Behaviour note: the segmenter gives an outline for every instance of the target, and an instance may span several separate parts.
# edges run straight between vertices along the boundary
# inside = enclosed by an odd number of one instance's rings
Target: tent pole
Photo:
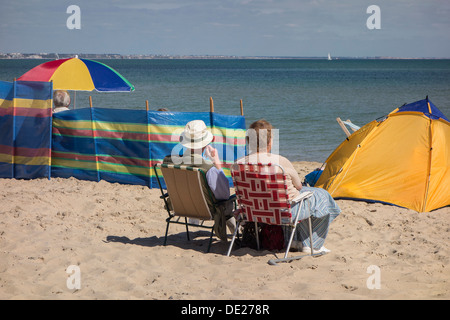
[[[425,192],[423,203],[422,212],[426,212],[426,208],[428,195],[430,180],[431,176],[431,172],[432,152],[433,148],[432,141],[432,120],[430,117],[429,124],[429,156],[427,170],[427,176]],[[428,102],[428,106],[430,109],[430,106]]]

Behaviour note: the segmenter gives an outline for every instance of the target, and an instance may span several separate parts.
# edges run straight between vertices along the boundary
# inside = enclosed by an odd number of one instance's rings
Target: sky
[[[446,0],[243,0],[117,0],[103,1],[81,0],[60,1],[40,0],[0,0],[0,53],[20,52],[25,53],[101,53],[134,54],[258,56],[315,57],[325,56],[329,53],[335,57],[370,57],[383,56],[413,58],[427,57],[450,58],[450,1]],[[75,21],[72,10],[67,14],[67,9],[71,4],[80,7],[79,21],[81,29],[68,29],[67,20]],[[367,20],[379,22],[379,29],[368,29]],[[380,15],[374,16],[374,11],[366,12],[370,5],[378,6]]]

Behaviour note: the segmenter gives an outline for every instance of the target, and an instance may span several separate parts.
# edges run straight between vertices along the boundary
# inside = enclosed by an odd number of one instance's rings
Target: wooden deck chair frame
[[[336,120],[340,126],[342,130],[343,130],[347,137],[350,137],[351,134],[347,128],[346,124],[347,125],[348,125],[350,129],[354,132],[356,132],[360,127],[352,123],[349,119],[344,121],[339,118],[339,116]]]
[[[258,222],[276,225],[284,225],[292,227],[291,235],[283,258],[269,260],[268,264],[275,265],[280,262],[287,262],[300,259],[307,256],[318,256],[324,253],[314,253],[311,244],[311,253],[309,254],[287,258],[293,239],[295,228],[299,222],[300,211],[292,221],[291,207],[300,201],[300,208],[305,200],[312,196],[312,192],[303,192],[297,197],[291,200],[288,195],[285,170],[281,165],[275,164],[258,164],[234,164],[231,168],[231,173],[233,180],[237,197],[238,207],[237,211],[238,215],[236,229],[226,256],[230,255],[240,223],[255,222],[256,231]],[[308,216],[309,226],[309,235],[312,244],[312,229],[311,218]],[[244,175],[256,178],[248,181],[241,176]],[[259,250],[259,240],[257,234],[257,245]]]
[[[155,164],[154,170],[161,192],[161,198],[164,200],[165,206],[169,216],[166,220],[167,224],[165,234],[164,245],[167,245],[167,239],[170,223],[186,225],[187,240],[190,241],[188,226],[210,229],[210,236],[207,251],[209,253],[214,232],[214,223],[212,226],[204,225],[204,222],[214,220],[213,216],[211,212],[202,186],[205,186],[208,191],[209,199],[215,210],[217,205],[224,201],[234,201],[234,195],[227,200],[220,201],[216,201],[208,185],[205,172],[200,168],[190,167],[185,165],[163,164]],[[164,192],[157,169],[161,170],[162,175],[166,185],[167,192]],[[201,224],[188,223],[188,218],[202,220]],[[178,218],[185,218],[175,220],[176,216]]]

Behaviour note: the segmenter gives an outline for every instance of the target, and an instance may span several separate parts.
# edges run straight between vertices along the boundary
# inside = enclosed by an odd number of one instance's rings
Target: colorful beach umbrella
[[[100,62],[86,59],[80,59],[76,57],[75,58],[61,59],[46,62],[35,67],[21,76],[18,80],[27,81],[53,81],[53,88],[61,90],[92,91],[94,89],[99,92],[129,92],[135,90],[134,86],[114,69]]]

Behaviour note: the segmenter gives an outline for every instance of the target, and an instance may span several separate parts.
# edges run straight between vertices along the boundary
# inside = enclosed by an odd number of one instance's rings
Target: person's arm
[[[207,171],[206,176],[208,184],[216,199],[219,200],[226,200],[230,197],[230,193],[229,182],[227,178],[222,170],[215,167],[213,167]]]
[[[207,180],[210,187],[214,195],[217,200],[227,200],[230,196],[229,182],[222,169],[222,164],[219,158],[217,150],[209,145],[207,145],[205,152],[206,156],[211,159],[214,165],[211,169],[209,169],[206,175]]]
[[[220,160],[219,157],[218,153],[216,149],[209,145],[206,147],[205,154],[208,158],[210,158],[214,165],[218,170],[220,170],[222,169],[222,165]]]
[[[282,160],[280,164],[282,165],[286,172],[291,178],[292,182],[294,186],[297,190],[301,190],[302,186],[302,183],[297,171],[295,169],[293,165],[288,159],[284,158],[282,158]]]

